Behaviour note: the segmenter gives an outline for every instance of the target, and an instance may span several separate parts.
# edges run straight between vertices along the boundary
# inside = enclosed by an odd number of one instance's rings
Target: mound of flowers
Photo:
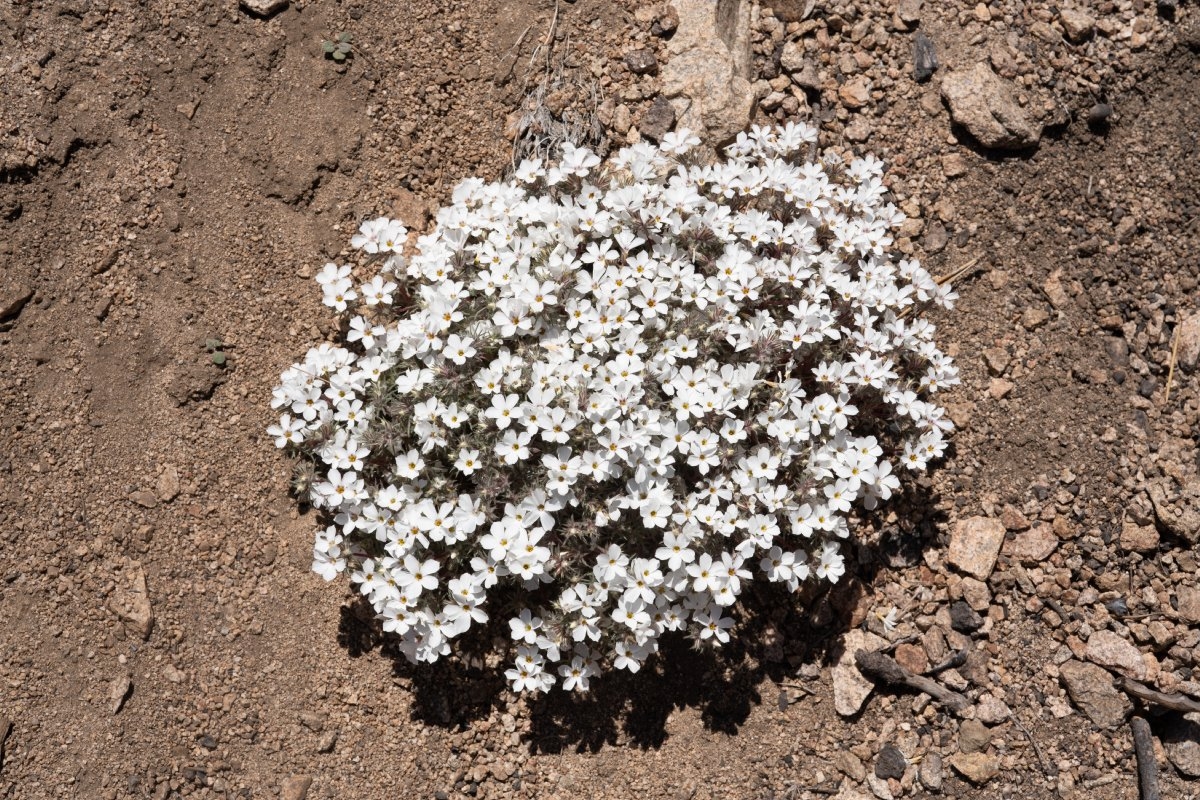
[[[766,580],[797,591],[805,581],[837,581],[845,570],[842,548],[855,504],[871,510],[900,488],[899,471],[922,470],[943,452],[951,425],[934,397],[958,378],[922,311],[956,299],[915,261],[891,257],[892,230],[905,218],[887,199],[879,160],[805,160],[817,141],[814,129],[795,124],[743,134],[714,165],[690,155],[699,140],[683,132],[621,150],[605,164],[591,151],[566,145],[559,163],[524,162],[507,182],[464,181],[407,258],[408,230],[385,217],[365,222],[351,243],[364,254],[357,266],[328,264],[316,275],[326,303],[343,318],[343,337],[317,346],[283,374],[271,404],[282,414],[270,435],[300,460],[297,487],[331,522],[316,535],[312,568],[327,580],[346,573],[413,662],[434,662],[496,614],[507,620],[513,641],[507,677],[515,690],[584,689],[605,668],[638,671],[670,631],[718,646],[736,633],[737,601],[751,580]]]

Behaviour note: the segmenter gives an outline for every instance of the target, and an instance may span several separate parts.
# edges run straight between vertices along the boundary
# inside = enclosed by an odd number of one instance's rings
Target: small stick
[[[1120,675],[1117,682],[1122,690],[1144,702],[1160,706],[1167,709],[1183,713],[1200,712],[1200,702],[1188,696],[1177,693],[1165,693],[1152,689],[1144,684]]]
[[[934,280],[941,286],[949,282],[956,281],[979,263],[981,257],[976,257],[954,271]]]
[[[1014,713],[1011,719],[1018,729],[1022,732],[1033,748],[1035,755],[1044,774],[1048,778],[1052,777],[1050,773],[1039,746],[1037,742],[1033,737],[1031,733]]]
[[[1161,800],[1161,795],[1158,783],[1158,772],[1152,736],[1148,722],[1142,717],[1133,717],[1130,722],[1132,730],[1139,780],[1141,800]]]
[[[1175,369],[1177,352],[1180,336],[1180,330],[1181,326],[1177,323],[1175,329],[1168,373],[1164,395],[1164,405],[1168,404],[1172,385],[1173,376]]]
[[[935,681],[925,677],[916,675],[900,665],[892,658],[880,652],[860,650],[855,653],[855,661],[860,671],[872,678],[893,685],[902,685],[927,694],[957,715],[961,715],[970,705],[969,700],[961,694],[943,687]]]

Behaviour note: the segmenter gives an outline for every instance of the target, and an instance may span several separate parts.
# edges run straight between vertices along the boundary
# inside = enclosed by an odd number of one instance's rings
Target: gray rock
[[[870,651],[877,650],[887,645],[886,640],[874,634],[860,630],[854,629],[845,634],[840,652],[832,670],[833,689],[835,710],[842,716],[852,716],[860,710],[874,688],[874,683],[868,678],[862,675],[855,664],[855,654],[859,649]]]
[[[626,53],[624,57],[625,64],[631,72],[638,75],[651,74],[656,73],[658,69],[658,64],[657,59],[653,50],[649,48],[639,48]]]
[[[1073,703],[1090,719],[1102,728],[1117,728],[1124,724],[1126,716],[1133,709],[1129,699],[1115,688],[1111,674],[1099,666],[1069,659],[1059,667],[1060,677]]]
[[[923,82],[930,79],[939,66],[935,44],[932,39],[922,32],[917,32],[914,38],[913,53],[914,77],[917,82]]]
[[[991,742],[992,735],[987,726],[976,720],[965,720],[960,726],[958,740],[960,753],[973,753],[985,751]]]
[[[894,744],[887,743],[882,748],[876,761],[874,772],[876,777],[883,779],[899,779],[903,776],[908,763],[903,754]]]
[[[669,101],[660,96],[654,102],[651,107],[644,115],[638,127],[639,132],[643,135],[655,140],[659,140],[674,127],[676,120],[675,109]]]
[[[951,604],[950,609],[951,625],[952,629],[961,633],[968,634],[975,632],[983,625],[983,618],[964,601],[960,600]]]
[[[1200,724],[1184,719],[1180,719],[1165,730],[1162,739],[1164,749],[1170,761],[1181,773],[1189,778],[1200,778]]]
[[[669,56],[661,71],[662,93],[673,104],[679,125],[699,135],[702,140],[714,146],[719,146],[732,140],[749,125],[756,99],[751,83],[751,1],[745,0],[676,0],[674,4],[679,16],[679,26],[668,46]]]
[[[1147,675],[1147,667],[1140,650],[1135,646],[1115,632],[1107,630],[1100,630],[1092,634],[1087,641],[1086,655],[1089,660],[1099,665],[1112,668],[1135,680],[1145,680]]]
[[[986,63],[978,62],[972,69],[953,72],[943,79],[941,93],[954,121],[961,126],[985,148],[1012,150],[1026,149],[1037,145],[1042,131],[1041,124],[1034,121],[1018,103],[1013,85],[994,74]]]
[[[952,530],[947,559],[950,565],[980,580],[986,581],[994,568],[1005,534],[1005,528],[998,519],[983,517],[971,517],[958,521]]]
[[[922,759],[919,769],[919,779],[924,787],[933,792],[940,792],[943,781],[943,769],[942,759],[939,754],[930,752]]]
[[[1200,313],[1192,313],[1184,319],[1180,326],[1178,334],[1179,338],[1176,352],[1177,366],[1190,371],[1195,369],[1200,360]]]
[[[288,4],[290,0],[240,0],[240,6],[246,11],[254,15],[262,17],[268,17],[284,9]]]

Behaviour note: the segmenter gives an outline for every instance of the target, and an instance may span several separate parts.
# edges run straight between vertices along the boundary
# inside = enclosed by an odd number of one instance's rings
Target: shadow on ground
[[[613,744],[654,749],[664,744],[668,719],[674,710],[699,709],[705,728],[735,736],[757,704],[777,701],[777,688],[765,683],[792,680],[803,665],[827,665],[835,659],[842,634],[862,623],[870,600],[867,590],[880,572],[918,564],[943,519],[926,481],[920,481],[900,502],[862,520],[856,529],[863,533],[847,575],[835,586],[790,595],[774,585],[750,584],[737,607],[737,637],[720,649],[698,649],[680,635],[663,637],[660,653],[635,674],[622,671],[594,679],[588,694],[556,691],[528,699],[530,727],[525,737],[532,753],[595,752]],[[485,665],[487,645],[499,649],[508,640],[506,619],[495,613],[487,633],[460,640],[454,655],[433,665],[411,665],[399,649],[393,636],[383,633],[366,598],[356,597],[342,607],[337,642],[354,658],[376,651],[391,661],[397,682],[412,691],[414,720],[449,729],[462,729],[506,706],[511,698],[501,667]],[[883,521],[888,511],[896,513],[892,523]]]

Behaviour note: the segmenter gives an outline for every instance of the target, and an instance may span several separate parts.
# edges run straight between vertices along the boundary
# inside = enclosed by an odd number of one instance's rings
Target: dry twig
[[[957,715],[961,715],[970,705],[970,701],[964,695],[946,688],[932,679],[917,675],[898,664],[894,659],[881,652],[858,650],[855,655],[855,661],[860,671],[871,678],[893,685],[902,685],[927,694],[937,702]]]
[[[1161,795],[1158,783],[1158,773],[1153,741],[1148,722],[1143,717],[1133,717],[1130,722],[1132,730],[1139,780],[1141,800],[1161,800]]]
[[[1117,684],[1123,691],[1144,702],[1182,713],[1200,712],[1200,702],[1189,696],[1177,693],[1166,693],[1155,690],[1138,681],[1122,676],[1118,676]]]

